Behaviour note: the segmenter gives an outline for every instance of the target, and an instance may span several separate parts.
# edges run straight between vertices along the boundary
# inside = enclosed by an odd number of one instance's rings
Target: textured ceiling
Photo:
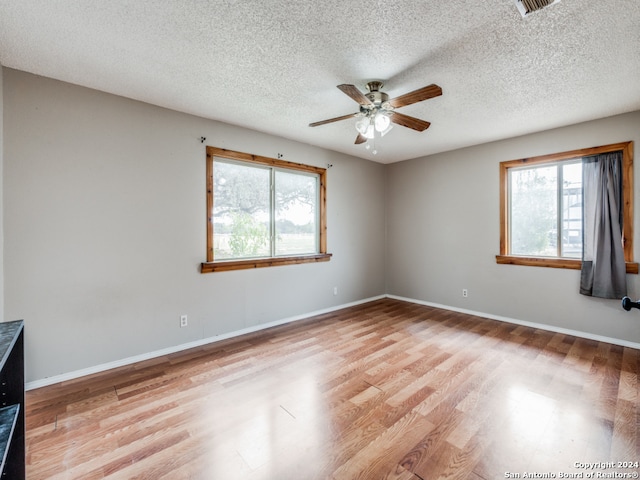
[[[92,2],[84,0],[0,0],[0,63],[5,66],[128,97],[164,107],[249,128],[384,163],[397,161],[640,109],[640,2],[636,0],[565,0],[522,18],[512,0],[385,1],[317,0],[201,0],[181,1],[155,0]],[[400,112],[430,121],[432,127],[421,133],[398,126],[377,142],[377,156],[354,142],[357,133],[351,119],[312,128],[309,123],[358,111],[358,105],[335,87],[346,82],[362,88],[372,79],[382,80],[391,98],[434,82],[443,88],[443,96],[402,108]]]

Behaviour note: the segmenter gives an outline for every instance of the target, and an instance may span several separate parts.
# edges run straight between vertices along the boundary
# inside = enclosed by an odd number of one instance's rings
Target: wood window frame
[[[326,169],[293,162],[229,150],[207,145],[206,150],[206,231],[207,239],[206,262],[201,262],[201,273],[206,273],[297,264],[322,262],[329,261],[333,254],[327,253],[326,191]],[[214,190],[213,186],[214,158],[215,157],[278,168],[315,174],[319,179],[319,236],[318,253],[305,255],[299,255],[225,260],[215,261],[214,256],[214,231],[213,218]]]
[[[508,219],[509,215],[508,171],[513,168],[530,165],[538,165],[562,161],[605,153],[618,151],[622,151],[622,183],[623,205],[623,230],[622,234],[625,260],[627,273],[638,274],[638,264],[633,259],[633,216],[634,212],[633,195],[633,141],[625,142],[546,155],[507,161],[500,163],[500,254],[496,256],[496,263],[505,264],[573,269],[581,269],[583,262],[579,259],[570,259],[512,255],[509,251],[510,244]]]

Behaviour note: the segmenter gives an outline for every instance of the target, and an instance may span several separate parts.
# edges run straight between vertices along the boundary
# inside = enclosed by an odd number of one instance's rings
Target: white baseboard
[[[142,354],[102,364],[87,368],[45,378],[25,383],[25,390],[31,390],[78,378],[162,356],[240,336],[246,334],[301,320],[376,300],[386,298],[386,294],[319,310],[271,322],[266,323],[219,335]]]
[[[640,349],[640,344],[619,339],[592,334],[585,332],[561,328],[550,325],[536,323],[475,311],[429,302],[393,295],[387,295],[385,297],[413,303],[467,314],[495,320],[508,323],[525,326],[537,329],[549,331],[602,342],[608,343],[629,348]]]
[[[385,298],[390,298],[398,300],[467,314],[528,327],[599,341],[630,348],[640,349],[640,344],[623,340],[567,329],[490,314],[410,298],[387,294],[369,298],[275,321],[227,333],[134,356],[67,373],[25,383],[25,390],[31,390],[70,380],[162,356],[244,335],[277,326],[286,324],[342,309]]]

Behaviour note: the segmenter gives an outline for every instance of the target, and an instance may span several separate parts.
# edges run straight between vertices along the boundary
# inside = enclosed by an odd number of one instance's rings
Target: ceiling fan
[[[373,139],[376,131],[383,136],[391,129],[393,123],[422,132],[430,126],[429,122],[397,112],[395,109],[409,105],[442,95],[442,90],[439,86],[432,84],[389,100],[389,96],[380,90],[384,84],[379,81],[371,81],[366,84],[369,93],[362,93],[356,86],[349,84],[341,84],[336,87],[361,105],[359,112],[308,124],[312,127],[318,126],[355,117],[357,118],[356,127],[358,134],[354,144],[364,143],[369,139]]]

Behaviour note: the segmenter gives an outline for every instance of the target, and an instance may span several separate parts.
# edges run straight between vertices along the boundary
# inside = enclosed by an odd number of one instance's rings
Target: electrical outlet
[[[187,315],[181,315],[180,318],[180,327],[187,327],[188,325],[188,319]]]
[[[462,292],[462,296],[466,298],[467,296],[468,298],[468,291],[467,289],[463,289]]]
[[[338,295],[338,287],[336,286],[334,286],[333,290],[333,294],[334,296]]]

